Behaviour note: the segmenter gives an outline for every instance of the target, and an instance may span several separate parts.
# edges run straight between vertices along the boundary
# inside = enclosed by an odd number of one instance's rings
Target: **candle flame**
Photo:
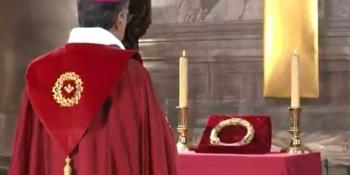
[[[297,50],[294,50],[293,53],[293,55],[298,55]]]
[[[184,57],[186,57],[186,50],[183,50],[182,55]]]

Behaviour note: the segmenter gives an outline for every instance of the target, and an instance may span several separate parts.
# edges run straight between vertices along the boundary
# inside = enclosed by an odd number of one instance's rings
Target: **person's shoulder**
[[[128,60],[128,63],[126,71],[126,79],[128,79],[133,82],[140,84],[149,83],[150,81],[150,76],[148,71],[138,59],[132,58]]]
[[[148,74],[148,73],[147,69],[143,66],[143,64],[136,59],[133,58],[128,60],[128,64],[127,68],[128,72],[132,73],[130,74],[141,75]]]
[[[50,58],[59,56],[59,55],[63,54],[65,49],[63,48],[65,47],[61,47],[57,48],[45,53],[33,58],[29,63],[27,67],[28,68],[33,67],[42,62],[46,62],[50,60]]]

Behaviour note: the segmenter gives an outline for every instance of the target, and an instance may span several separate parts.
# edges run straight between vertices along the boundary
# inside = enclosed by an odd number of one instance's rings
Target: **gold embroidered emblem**
[[[65,73],[60,75],[60,77],[56,80],[55,84],[52,89],[53,97],[56,102],[57,103],[62,107],[71,107],[78,104],[82,94],[83,90],[83,82],[80,77],[79,75],[74,72],[67,72]]]

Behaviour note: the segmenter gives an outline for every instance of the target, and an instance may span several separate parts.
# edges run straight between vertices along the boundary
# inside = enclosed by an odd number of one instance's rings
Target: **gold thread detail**
[[[74,72],[67,72],[65,73],[60,75],[60,77],[56,80],[55,84],[52,89],[53,97],[56,103],[57,103],[62,107],[71,107],[75,105],[79,104],[79,101],[81,98],[83,90],[83,82],[80,77],[79,75]],[[70,95],[65,95],[65,94],[69,94]]]
[[[232,119],[227,119],[220,122],[212,129],[210,136],[210,142],[212,145],[219,146],[242,146],[251,143],[254,137],[255,131],[253,126],[246,120],[239,118],[230,118]],[[225,143],[221,142],[219,137],[218,136],[221,130],[229,126],[240,126],[246,129],[247,131],[245,136],[240,141],[233,143]]]

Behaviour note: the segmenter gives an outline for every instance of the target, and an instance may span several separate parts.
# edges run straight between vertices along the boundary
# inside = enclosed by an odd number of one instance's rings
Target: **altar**
[[[321,162],[319,153],[303,154],[268,153],[269,154],[205,154],[190,152],[185,153],[179,153],[178,164],[178,171],[179,175],[321,175]]]

